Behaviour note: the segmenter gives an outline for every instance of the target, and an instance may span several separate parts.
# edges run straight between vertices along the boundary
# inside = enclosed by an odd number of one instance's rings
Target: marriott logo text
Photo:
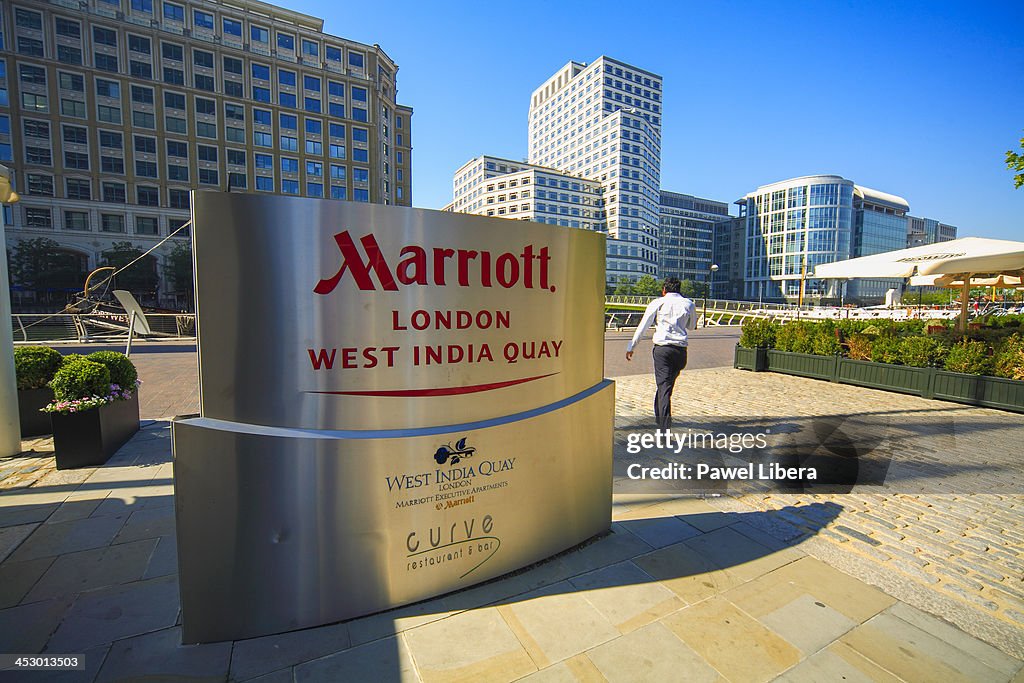
[[[397,291],[401,285],[472,286],[512,288],[518,286],[528,289],[556,291],[556,287],[549,282],[549,247],[537,249],[531,244],[525,245],[520,253],[507,252],[496,255],[489,251],[434,247],[429,250],[416,244],[401,247],[395,267],[389,263],[372,233],[360,237],[363,255],[347,230],[333,235],[342,257],[340,267],[334,275],[320,280],[314,288],[315,293],[325,295],[333,291],[347,272],[360,290],[375,291],[378,287],[385,291]]]

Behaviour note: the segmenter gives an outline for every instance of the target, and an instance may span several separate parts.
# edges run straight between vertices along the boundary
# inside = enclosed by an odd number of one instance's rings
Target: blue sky
[[[730,202],[763,184],[807,174],[836,173],[863,185],[905,197],[913,214],[957,224],[961,234],[1024,240],[1024,188],[1015,191],[1003,155],[1024,137],[1024,2],[925,3],[843,2],[555,2],[339,3],[322,0],[278,0],[287,7],[325,18],[325,32],[370,44],[377,43],[399,64],[399,101],[413,107],[413,203],[418,207],[439,208],[450,200],[452,173],[467,160],[484,153],[516,159],[526,158],[528,101],[533,90],[569,60],[589,62],[603,53],[664,76],[662,188]]]

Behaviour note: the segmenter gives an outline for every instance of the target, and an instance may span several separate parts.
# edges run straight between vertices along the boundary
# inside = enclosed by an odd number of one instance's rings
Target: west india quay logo
[[[464,437],[457,441],[455,445],[446,444],[439,447],[434,455],[435,461],[439,464],[444,464],[449,461],[451,465],[458,464],[463,458],[472,457],[476,449],[467,445],[467,439]]]
[[[334,291],[346,273],[350,274],[359,290],[376,291],[378,287],[384,291],[398,291],[399,285],[444,286],[455,284],[461,287],[479,286],[486,287],[537,289],[555,292],[557,287],[549,282],[550,255],[548,246],[538,248],[532,244],[525,245],[520,253],[508,252],[496,254],[491,251],[434,247],[428,249],[418,245],[404,245],[390,263],[372,232],[359,238],[362,254],[348,230],[333,235],[342,257],[340,266],[333,276],[319,280],[314,289],[316,294],[327,295]]]

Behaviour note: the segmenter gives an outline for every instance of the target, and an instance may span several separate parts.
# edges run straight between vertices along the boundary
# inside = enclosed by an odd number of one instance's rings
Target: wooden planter
[[[771,371],[811,378],[830,380],[834,381],[838,356],[824,356],[780,351],[769,349],[767,353],[767,369]]]
[[[768,350],[765,348],[753,348],[755,349],[744,348],[737,345],[735,349],[734,364],[734,368],[750,370],[757,372],[761,372],[767,370],[767,354]]]
[[[767,350],[767,370],[769,371],[837,382],[870,388],[891,391],[985,407],[1024,413],[1024,381],[987,376],[949,372],[935,368],[921,368],[847,359],[836,356],[824,356]],[[746,360],[741,359],[741,351],[752,352],[753,350],[737,348],[735,368],[747,368]]]
[[[929,368],[922,368],[848,359],[843,358],[839,360],[837,382],[922,396],[927,396],[930,389],[930,376],[934,371]]]
[[[50,415],[39,410],[54,400],[53,391],[47,387],[37,389],[18,390],[18,399],[20,430],[22,438],[52,434]]]
[[[66,414],[55,413],[49,414],[52,421],[57,470],[102,465],[139,430],[139,415],[138,392],[131,399],[116,401],[83,412]]]

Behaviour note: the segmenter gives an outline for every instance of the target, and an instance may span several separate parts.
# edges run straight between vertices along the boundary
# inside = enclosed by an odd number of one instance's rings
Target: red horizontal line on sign
[[[425,397],[446,396],[468,394],[489,391],[517,385],[552,376],[559,373],[549,373],[547,374],[501,382],[455,387],[447,387],[398,390],[360,390],[338,391],[308,391],[303,393],[335,395],[371,396],[378,397]]]

